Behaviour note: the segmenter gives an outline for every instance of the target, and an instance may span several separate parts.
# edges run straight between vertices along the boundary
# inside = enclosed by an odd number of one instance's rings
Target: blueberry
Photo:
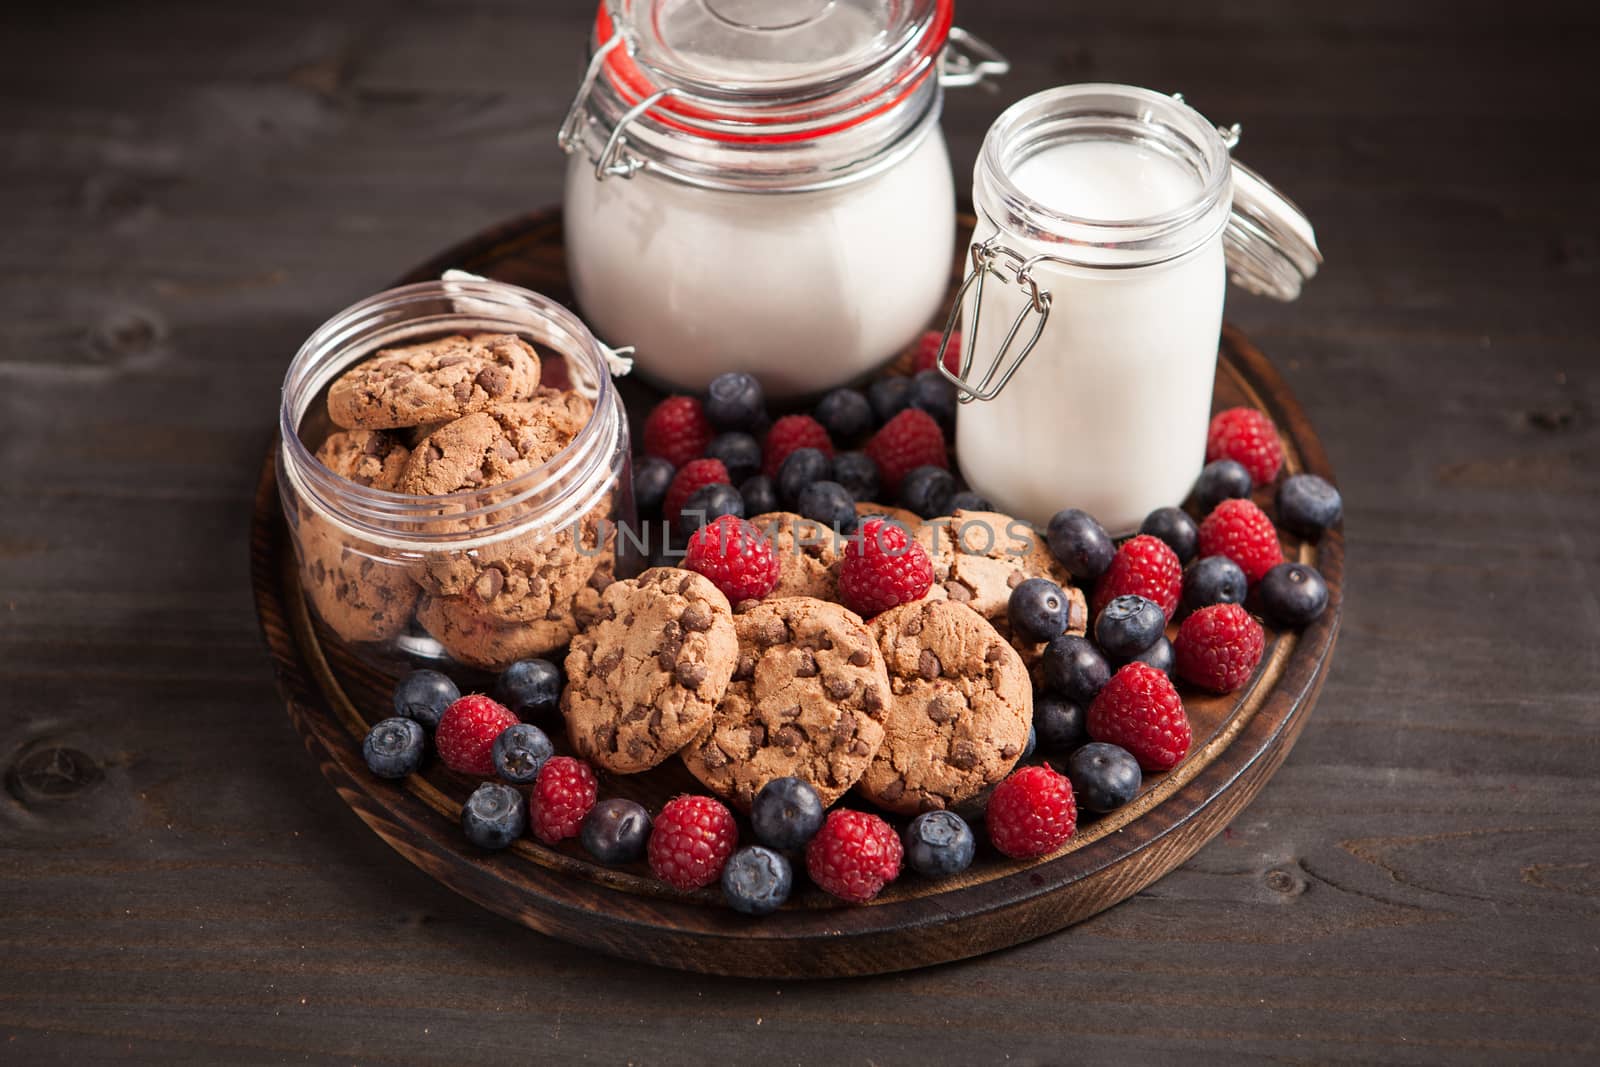
[[[662,457],[648,456],[635,459],[633,474],[633,487],[636,509],[640,516],[655,514],[659,511],[667,491],[676,473],[674,466]]]
[[[808,486],[816,482],[831,480],[833,476],[833,465],[829,457],[816,448],[800,448],[790,453],[783,461],[779,468],[776,483],[779,499],[786,506],[792,508],[797,504],[801,492]]]
[[[849,388],[836,388],[824,396],[814,409],[813,416],[828,432],[831,440],[838,444],[848,444],[861,440],[871,432],[875,424],[873,407],[866,395],[858,390]]]
[[[910,400],[911,379],[903,376],[892,375],[877,379],[868,388],[868,398],[879,423],[884,423],[909,406]]]
[[[1196,556],[1198,549],[1198,526],[1186,512],[1176,507],[1163,507],[1151,512],[1140,527],[1139,533],[1151,535],[1166,543],[1178,557],[1180,563],[1187,563]]]
[[[1116,551],[1113,542],[1101,524],[1086,512],[1073,508],[1057,512],[1050,520],[1047,532],[1047,542],[1052,554],[1075,579],[1086,582],[1096,580],[1109,568]]]
[[[1217,504],[1226,499],[1248,497],[1253,487],[1249,472],[1239,463],[1232,460],[1218,460],[1206,465],[1195,483],[1194,492],[1201,514],[1208,514]]]
[[[476,789],[463,806],[461,818],[463,831],[470,842],[484,849],[497,850],[506,848],[524,833],[527,823],[526,802],[522,793],[508,785],[490,782],[485,782]]]
[[[1325,581],[1318,571],[1307,565],[1296,563],[1282,563],[1274,567],[1261,579],[1258,588],[1262,606],[1268,619],[1278,625],[1297,628],[1307,625],[1323,613],[1329,603],[1329,591]]]
[[[1031,758],[1038,748],[1038,738],[1037,731],[1034,725],[1030,722],[1028,737],[1022,754],[1019,758],[1019,763],[1024,762]]]
[[[922,876],[933,878],[946,877],[963,871],[972,863],[975,853],[975,839],[968,823],[952,811],[937,810],[922,813],[910,821],[902,835],[905,863]]]
[[[1106,657],[1085,637],[1074,635],[1064,635],[1055,638],[1047,645],[1042,658],[1042,672],[1046,687],[1068,700],[1086,707],[1110,679],[1111,671]]]
[[[992,512],[995,508],[989,499],[974,491],[969,489],[957,492],[950,500],[949,507],[952,513],[957,510],[970,511]]]
[[[745,514],[744,501],[736,489],[727,484],[715,483],[702,486],[693,492],[683,506],[677,525],[678,532],[686,539],[701,527],[724,515],[732,514],[743,518]]]
[[[371,728],[363,743],[363,755],[370,770],[379,777],[391,779],[403,778],[420,768],[426,745],[426,737],[422,726],[412,718],[392,717],[381,721]]]
[[[1064,633],[1069,622],[1069,601],[1061,586],[1045,578],[1030,578],[1018,584],[1011,592],[1007,608],[1007,618],[1013,635],[1031,642],[1045,642]]]
[[[954,424],[957,407],[956,387],[935,368],[919,372],[912,378],[909,396],[909,406],[922,410],[933,416],[946,430]]]
[[[707,419],[719,430],[759,430],[766,424],[767,416],[763,390],[758,380],[751,375],[741,372],[728,372],[715,377],[709,385],[703,407]]]
[[[1077,795],[1079,804],[1088,811],[1106,813],[1116,810],[1136,797],[1143,781],[1138,762],[1129,752],[1119,746],[1095,741],[1074,751],[1067,761],[1066,773]]]
[[[1113,599],[1104,607],[1096,620],[1094,629],[1096,642],[1112,661],[1124,662],[1148,649],[1163,635],[1166,619],[1160,607],[1146,598],[1135,595],[1125,595]]]
[[[621,865],[643,859],[653,823],[648,812],[640,803],[621,798],[609,798],[596,803],[583,822],[580,834],[581,845],[598,861],[608,865]]]
[[[413,720],[430,729],[435,727],[446,709],[460,697],[459,689],[449,677],[435,670],[417,670],[409,674],[398,683],[394,692],[393,701],[396,714]]]
[[[1037,693],[1035,697],[1033,723],[1041,751],[1047,754],[1066,753],[1088,741],[1085,706],[1049,693]]]
[[[1228,557],[1218,555],[1203,558],[1190,565],[1184,572],[1182,586],[1182,607],[1189,612],[1211,605],[1225,603],[1243,603],[1248,591],[1248,582],[1242,569]]]
[[[1162,671],[1172,677],[1175,664],[1175,654],[1171,641],[1163,634],[1147,649],[1131,658],[1128,662],[1141,662]]]
[[[880,487],[878,468],[875,462],[863,452],[851,451],[837,454],[833,460],[833,480],[844,486],[856,500],[872,500],[877,497]]]
[[[739,487],[739,491],[745,503],[747,512],[752,516],[765,514],[779,510],[779,502],[775,487],[771,479],[763,475],[757,475],[742,482]]]
[[[924,517],[933,517],[948,514],[956,486],[954,476],[946,469],[933,465],[925,465],[913,469],[903,477],[899,492],[901,504],[909,510]]]
[[[744,914],[758,916],[773,913],[786,902],[792,889],[793,879],[790,863],[784,856],[768,848],[752,846],[740,850],[728,859],[721,876],[721,884],[725,899],[731,908]]]
[[[546,762],[554,753],[553,747],[545,732],[532,724],[520,723],[509,727],[498,735],[492,745],[492,757],[499,778],[511,783],[525,785],[533,783]]]
[[[858,525],[854,499],[844,487],[833,481],[819,481],[807,486],[801,493],[797,502],[798,513],[827,527],[836,529],[843,533],[853,532]]]
[[[1313,539],[1318,538],[1323,530],[1337,523],[1342,518],[1342,498],[1338,490],[1323,478],[1310,474],[1297,474],[1288,478],[1279,486],[1276,496],[1276,508],[1279,524],[1304,538]]]
[[[531,658],[516,661],[500,673],[494,689],[494,698],[524,720],[555,712],[558,708],[562,689],[560,672],[554,663],[543,659]]]
[[[712,440],[706,449],[705,455],[722,461],[728,472],[731,481],[737,483],[760,472],[762,468],[762,449],[756,438],[748,433],[734,431],[720,434]]]
[[[757,839],[763,844],[778,850],[796,849],[805,845],[820,828],[824,815],[824,807],[814,787],[802,779],[794,777],[784,777],[771,780],[758,792],[751,807],[750,818]]]

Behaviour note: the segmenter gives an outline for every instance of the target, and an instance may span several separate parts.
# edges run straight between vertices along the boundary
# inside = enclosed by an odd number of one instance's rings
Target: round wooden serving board
[[[1086,816],[1065,851],[1038,861],[1010,862],[982,843],[975,864],[959,878],[933,883],[908,872],[868,906],[844,906],[799,879],[795,899],[776,915],[752,920],[727,909],[714,888],[688,896],[653,881],[643,865],[616,870],[595,864],[573,841],[552,849],[527,837],[505,852],[485,855],[466,842],[458,825],[460,805],[475,783],[431,762],[422,773],[396,783],[371,776],[360,753],[369,724],[388,715],[393,680],[407,665],[375,670],[312,618],[299,591],[269,454],[255,497],[251,570],[258,611],[291,719],[339,795],[367,824],[406,858],[455,891],[528,927],[611,954],[702,972],[768,977],[824,977],[898,971],[987,953],[1059,930],[1126,899],[1188,859],[1251,800],[1288,753],[1310,712],[1329,666],[1341,615],[1342,534],[1331,530],[1314,546],[1286,540],[1287,553],[1320,568],[1334,593],[1328,612],[1302,634],[1270,632],[1262,667],[1248,689],[1221,699],[1184,693],[1196,740],[1188,758],[1171,773],[1148,776],[1137,800],[1109,817]],[[402,280],[432,279],[451,266],[524,286],[569,303],[559,211],[547,211],[508,223],[452,249]],[[1225,326],[1215,390],[1217,408],[1249,403],[1269,412],[1285,437],[1289,471],[1310,471],[1332,478],[1323,449],[1295,401],[1266,358],[1235,329]],[[700,790],[675,760],[643,776],[601,776],[601,794],[633,796],[654,810],[675,793]],[[643,383],[626,382],[625,394],[636,419],[656,397]],[[488,686],[489,678],[462,676],[463,689]],[[559,723],[544,724],[561,745]]]

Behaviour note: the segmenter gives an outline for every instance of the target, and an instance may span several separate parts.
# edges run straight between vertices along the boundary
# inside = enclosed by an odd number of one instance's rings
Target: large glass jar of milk
[[[1311,227],[1296,207],[1229,155],[1239,129],[1218,129],[1180,98],[1120,85],[1088,84],[1048,90],[1011,106],[989,129],[975,172],[974,200],[978,218],[965,287],[950,322],[964,321],[961,390],[956,436],[958,461],[969,482],[1002,509],[1041,524],[1062,507],[1082,507],[1114,533],[1131,533],[1151,510],[1183,501],[1202,466],[1227,276],[1255,292],[1292,300],[1321,262]]]
[[[1004,72],[1004,60],[951,24],[954,0],[604,0],[599,9],[592,62],[559,138],[570,157],[565,190],[565,240],[570,274],[585,320],[609,343],[634,345],[638,370],[671,388],[700,389],[719,373],[736,369],[756,373],[773,396],[804,394],[828,389],[883,364],[912,342],[941,307],[954,245],[954,185],[939,122],[943,88]]]

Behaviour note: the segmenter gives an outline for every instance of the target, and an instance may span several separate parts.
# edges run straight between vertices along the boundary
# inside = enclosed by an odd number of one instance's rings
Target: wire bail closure
[[[1035,267],[1046,262],[1067,263],[1059,257],[1046,254],[1028,257],[997,243],[997,236],[971,246],[972,268],[958,290],[943,332],[935,365],[943,376],[958,387],[957,401],[964,404],[977,400],[989,401],[998,396],[1036,345],[1048,320],[1052,304],[1052,292],[1041,289],[1033,273]],[[985,283],[991,275],[1004,284],[1015,284],[1026,291],[1028,299],[1012,324],[992,362],[976,382],[972,381]],[[951,338],[962,313],[967,294],[975,285],[973,313],[961,355],[959,372],[950,371],[943,360]],[[1019,353],[1007,363],[1007,356],[1031,314],[1037,316],[1032,331]]]
[[[602,181],[609,177],[630,178],[646,166],[645,161],[627,150],[624,132],[629,125],[644,115],[663,99],[677,92],[669,87],[655,92],[632,107],[618,119],[599,155],[594,157],[596,181]],[[619,33],[607,41],[595,51],[578,90],[558,132],[558,143],[564,154],[571,155],[584,149],[582,130],[586,120],[585,112],[589,96],[610,54],[626,41]]]
[[[941,85],[947,88],[965,87],[978,84],[989,78],[999,78],[1009,73],[1011,65],[1004,55],[988,43],[959,27],[952,26],[948,32],[945,48],[941,56],[939,77]]]

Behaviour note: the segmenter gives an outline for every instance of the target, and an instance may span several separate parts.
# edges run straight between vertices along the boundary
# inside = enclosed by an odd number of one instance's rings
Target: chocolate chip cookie
[[[683,751],[682,758],[691,773],[713,792],[746,811],[758,791],[774,777],[796,776],[812,784],[826,805],[838,799],[865,773],[885,735],[881,721],[888,711],[889,679],[875,639],[858,616],[841,606],[803,596],[763,601],[734,618],[738,642],[737,667],[711,722]]]
[[[906,814],[954,807],[1005,777],[1022,755],[1033,715],[1032,684],[1020,656],[987,620],[969,607],[948,601],[922,601],[896,607],[876,617],[871,625],[887,667],[892,693],[883,744],[858,785],[862,795],[881,808]]]
[[[949,519],[927,523],[916,529],[917,540],[928,550],[934,568],[934,583],[928,599],[947,599],[968,605],[1003,630],[1011,590],[1029,577],[1044,577],[1060,584],[1071,601],[1068,633],[1082,633],[1087,620],[1087,607],[1082,593],[1072,586],[1070,576],[1050,554],[1044,537],[1023,521],[1001,513],[956,510]]]
[[[780,566],[779,582],[767,596],[773,599],[800,595],[834,602],[839,600],[836,567],[842,547],[831,528],[791,512],[772,512],[753,517],[750,521],[771,542]]]
[[[532,346],[512,334],[454,335],[411,346],[383,350],[344,373],[330,388],[326,402],[331,419],[343,428],[388,429],[456,419],[498,403],[518,401],[532,397],[540,382],[540,361]]]
[[[317,459],[336,474],[363,486],[391,491],[398,490],[410,457],[410,450],[400,436],[381,430],[335,431],[327,437],[316,453]]]
[[[731,609],[724,595],[707,579],[691,571],[665,567],[649,569],[635,579],[613,583],[601,595],[598,621],[574,638],[566,662],[568,682],[561,699],[570,741],[580,755],[615,773],[637,773],[651,768],[677,752],[709,723],[732,675],[738,651]]]
[[[419,495],[439,495],[487,488],[519,476],[548,461],[573,441],[592,413],[592,401],[572,391],[542,389],[530,401],[498,405],[486,411],[475,412],[449,422],[424,438],[414,449],[401,482],[402,491]]]

